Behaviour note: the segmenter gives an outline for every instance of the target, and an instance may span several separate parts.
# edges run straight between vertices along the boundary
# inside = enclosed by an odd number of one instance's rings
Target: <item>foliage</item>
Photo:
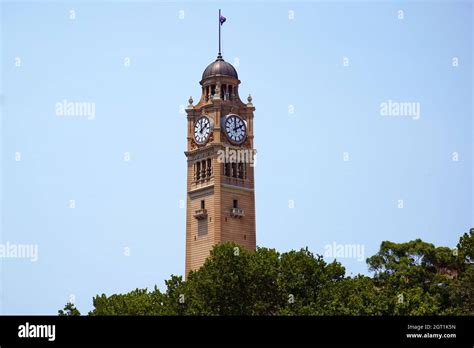
[[[474,228],[460,238],[457,248],[436,247],[419,239],[404,243],[382,242],[379,251],[367,260],[370,271],[374,273],[373,277],[358,275],[354,277],[346,277],[344,267],[336,260],[330,263],[325,262],[322,256],[313,254],[307,249],[280,253],[273,249],[261,248],[251,252],[232,243],[216,245],[205,263],[199,270],[190,272],[185,282],[181,276],[173,276],[165,282],[166,290],[163,294],[156,286],[152,291],[137,289],[126,294],[102,295],[93,298],[94,309],[88,315],[394,315],[474,315]],[[79,311],[69,302],[58,315],[80,315]]]
[[[58,315],[61,316],[80,316],[81,314],[74,304],[70,302],[69,302],[65,305],[64,309],[58,311]]]

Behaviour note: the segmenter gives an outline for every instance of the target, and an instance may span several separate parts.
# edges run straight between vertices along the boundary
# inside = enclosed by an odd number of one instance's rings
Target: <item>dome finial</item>
[[[252,100],[253,100],[251,95],[250,93],[247,99],[248,103],[246,105],[247,107],[252,108],[253,108]]]

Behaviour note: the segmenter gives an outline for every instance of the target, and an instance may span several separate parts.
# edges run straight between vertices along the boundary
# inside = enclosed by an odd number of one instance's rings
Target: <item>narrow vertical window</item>
[[[211,159],[207,159],[207,176],[210,177],[212,176],[212,161]]]
[[[206,176],[206,162],[207,161],[203,160],[201,166],[202,164],[202,170],[201,177],[204,179]]]
[[[200,179],[200,175],[201,169],[200,162],[197,162],[196,165],[196,180],[199,180]]]
[[[236,163],[232,163],[232,177],[235,177],[233,178],[237,177],[237,168]]]
[[[240,179],[244,179],[244,164],[241,162],[239,162],[238,165],[238,176]]]

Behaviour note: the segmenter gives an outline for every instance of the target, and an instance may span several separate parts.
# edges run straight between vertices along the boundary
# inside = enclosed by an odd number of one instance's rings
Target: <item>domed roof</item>
[[[213,76],[229,76],[238,79],[238,75],[236,69],[229,63],[223,60],[222,56],[218,55],[217,59],[212,63],[207,66],[203,73],[202,78],[203,79]]]

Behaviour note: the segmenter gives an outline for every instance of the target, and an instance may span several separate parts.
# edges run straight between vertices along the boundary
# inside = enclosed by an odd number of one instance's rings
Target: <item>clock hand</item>
[[[204,128],[203,122],[201,119],[200,126],[200,132],[202,135]]]

